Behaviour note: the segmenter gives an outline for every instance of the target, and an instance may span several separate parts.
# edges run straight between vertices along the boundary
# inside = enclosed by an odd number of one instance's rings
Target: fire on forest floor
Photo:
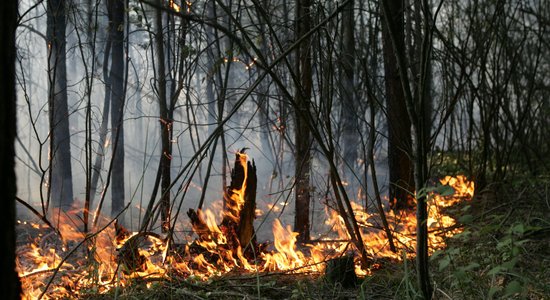
[[[316,275],[323,274],[326,261],[354,251],[341,217],[334,211],[327,210],[326,224],[337,236],[308,245],[297,247],[296,233],[276,219],[272,226],[274,243],[242,248],[234,242],[228,231],[229,226],[218,224],[214,212],[198,210],[197,214],[207,228],[193,228],[199,237],[185,245],[168,245],[164,237],[151,232],[131,233],[111,222],[106,223],[87,234],[80,232],[75,214],[58,212],[56,216],[60,235],[46,225],[24,222],[19,225],[17,268],[22,279],[25,298],[29,299],[46,298],[77,298],[84,294],[103,294],[115,288],[125,288],[138,282],[150,287],[162,281],[193,283],[215,277],[250,273],[252,277],[284,273]],[[395,215],[391,210],[387,214],[394,240],[400,250],[395,253],[390,251],[385,233],[377,224],[377,214],[367,214],[361,205],[353,203],[355,216],[362,229],[362,234],[367,252],[374,263],[367,269],[362,269],[356,256],[356,274],[365,275],[380,267],[380,262],[387,259],[402,260],[404,252],[409,257],[414,256],[416,220],[412,212]],[[454,219],[445,213],[445,208],[462,201],[471,199],[474,191],[473,183],[462,176],[448,176],[440,180],[441,186],[447,186],[453,189],[433,189],[443,195],[431,191],[429,199],[429,237],[430,253],[445,246],[445,239],[462,231]],[[234,207],[223,212],[228,220],[236,220],[243,205],[246,186],[246,155],[242,155],[242,165],[245,170],[245,178],[241,186],[230,193]]]

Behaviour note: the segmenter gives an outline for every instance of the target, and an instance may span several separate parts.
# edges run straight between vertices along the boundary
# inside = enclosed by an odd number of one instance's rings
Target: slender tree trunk
[[[367,80],[368,97],[370,110],[370,127],[368,145],[366,156],[368,160],[368,165],[370,165],[371,176],[376,203],[382,222],[384,230],[388,239],[391,252],[397,253],[397,249],[394,242],[392,233],[387,220],[383,207],[381,194],[379,188],[377,177],[374,151],[375,153],[376,131],[376,123],[375,119],[376,111],[376,104],[377,102],[374,95],[374,91],[373,87],[375,84],[374,80]],[[371,57],[371,70],[375,75],[376,67],[376,56]],[[367,174],[367,162],[365,168],[365,174]],[[372,41],[375,38],[371,38]]]
[[[309,216],[310,196],[310,176],[311,154],[310,148],[311,144],[311,133],[306,120],[301,116],[306,115],[310,108],[311,95],[312,91],[312,72],[310,42],[310,38],[302,41],[301,45],[296,49],[296,75],[300,82],[296,86],[295,102],[297,106],[296,110],[302,111],[307,113],[296,112],[295,119],[295,182],[296,204],[294,230],[299,233],[298,240],[302,242],[309,241],[310,237],[309,229],[310,227]],[[296,39],[300,38],[311,29],[311,0],[298,0],[296,6]]]
[[[111,86],[111,122],[112,128],[113,154],[112,181],[111,185],[112,199],[112,205],[111,216],[113,217],[119,214],[124,207],[125,194],[124,187],[124,134],[123,117],[125,97],[124,92],[124,20],[125,0],[110,0],[107,2],[110,22],[109,27],[110,35],[112,43],[111,56],[111,66],[109,75]]]
[[[161,153],[160,162],[161,184],[161,196],[160,200],[161,218],[161,225],[164,232],[168,231],[170,224],[170,202],[171,166],[171,152],[170,136],[173,122],[169,115],[169,108],[167,94],[166,77],[164,40],[163,25],[163,14],[162,7],[164,7],[162,0],[159,0],[158,4],[159,6],[156,11],[156,35],[157,57],[157,72],[156,76],[157,82],[157,88],[159,99],[159,108],[161,132]]]
[[[207,57],[206,68],[206,94],[208,105],[208,123],[209,135],[215,134],[215,130],[220,123],[223,115],[223,103],[221,99],[216,99],[215,92],[215,75],[219,74],[219,71],[215,71],[215,62],[220,56],[218,50],[217,52],[219,42],[216,38],[216,29],[210,27],[205,28],[206,34],[206,39],[209,46],[206,52]],[[198,209],[202,209],[206,195],[211,172],[219,139],[223,135],[223,131],[217,134],[214,141],[209,159],[200,198],[199,200]],[[216,14],[214,0],[206,2],[208,19],[214,19]],[[225,153],[225,148],[221,150]]]
[[[70,208],[73,202],[73,192],[70,143],[69,116],[67,98],[66,42],[65,37],[66,24],[65,7],[65,0],[49,0],[47,4],[47,29],[48,63],[49,91],[48,101],[49,107],[50,135],[50,158],[51,162],[50,183],[50,198],[54,206],[64,209]]]
[[[425,188],[429,177],[428,158],[430,148],[431,126],[432,107],[431,84],[432,81],[431,70],[432,35],[434,30],[432,27],[432,17],[428,1],[424,0],[422,2],[416,1],[418,13],[422,12],[422,27],[419,27],[418,31],[420,47],[419,46],[420,59],[416,101],[412,103],[419,103],[416,122],[414,122],[415,140],[415,176],[416,190],[419,191]],[[422,292],[423,297],[428,300],[432,298],[433,289],[430,282],[429,269],[428,242],[428,225],[427,227],[428,213],[427,206],[425,197],[417,197],[417,248],[416,250],[417,280]],[[414,111],[409,107],[410,112]]]
[[[16,30],[18,1],[0,1],[0,40],[4,43],[0,50],[0,57],[2,69],[0,73],[0,115],[0,126],[2,130],[0,134],[0,176],[0,188],[3,198],[0,202],[0,209],[2,216],[0,220],[0,240],[2,245],[0,249],[0,269],[2,273],[0,280],[0,289],[5,299],[20,299],[21,289],[19,278],[15,269],[15,244],[16,240],[15,229],[16,208],[15,206],[16,188],[15,165],[15,149],[14,144],[16,133],[16,116],[15,61],[16,57],[15,34]]]
[[[340,66],[340,93],[342,109],[341,111],[342,133],[341,145],[344,163],[344,173],[347,181],[351,182],[355,168],[356,163],[358,156],[358,149],[357,145],[359,120],[358,111],[358,102],[356,98],[354,86],[355,46],[354,27],[355,29],[354,8],[354,1],[350,1],[343,10],[341,30],[342,34],[342,42]]]
[[[105,147],[108,130],[108,126],[111,101],[111,80],[109,74],[109,61],[112,43],[111,36],[108,34],[105,47],[103,65],[103,76],[105,84],[105,90],[103,107],[102,120],[100,125],[98,146],[96,151],[96,155],[92,169],[92,177],[90,185],[90,201],[92,203],[97,193],[97,188],[105,156]]]
[[[390,10],[387,18],[395,27],[395,39],[397,44],[395,48],[393,47],[390,35],[386,26],[382,27],[385,76],[385,83],[387,103],[388,145],[389,181],[390,179],[389,194],[390,204],[393,209],[414,208],[414,203],[413,198],[414,188],[413,165],[411,159],[412,150],[411,123],[407,110],[405,96],[401,82],[396,55],[405,55],[404,34],[404,23],[403,2],[400,0],[387,0],[388,6]]]
[[[276,159],[272,149],[272,145],[270,142],[270,131],[272,127],[270,124],[269,116],[270,112],[269,89],[269,81],[264,79],[260,82],[258,95],[257,100],[257,104],[259,108],[260,113],[259,114],[260,125],[263,129],[260,136],[261,140],[262,149],[266,154],[271,161],[275,162]],[[262,54],[266,57],[269,57],[268,38],[269,34],[266,26],[262,23],[260,23],[259,28],[262,35],[260,45]],[[269,2],[264,0],[262,4],[265,8],[269,7]]]
[[[409,67],[407,61],[409,57],[401,46],[403,42],[400,36],[403,31],[390,16],[395,12],[396,4],[393,0],[386,0],[382,2],[386,25],[387,35],[395,52],[402,90],[405,96],[405,106],[413,128],[415,142],[414,147],[414,171],[415,187],[418,192],[424,190],[427,182],[428,174],[428,157],[430,141],[431,117],[430,102],[431,61],[433,22],[428,1],[423,1],[421,6],[416,9],[422,9],[422,20],[421,45],[415,54],[420,57],[418,71],[410,70],[415,78],[408,78]],[[416,250],[417,282],[424,299],[432,299],[432,288],[430,283],[428,253],[428,242],[426,193],[417,193],[416,205],[417,231],[416,237],[417,241]],[[414,85],[414,94],[411,90],[411,81]]]
[[[220,54],[216,50],[216,37],[215,29],[211,27],[206,27],[205,30],[207,43],[209,46],[206,51],[207,60],[206,61],[206,93],[208,104],[208,112],[209,134],[213,134],[217,126],[217,116],[220,112],[217,109],[217,104],[215,94],[215,74],[217,74],[215,63],[219,58]],[[211,0],[206,2],[206,12],[208,20],[213,20],[215,17],[215,0]]]

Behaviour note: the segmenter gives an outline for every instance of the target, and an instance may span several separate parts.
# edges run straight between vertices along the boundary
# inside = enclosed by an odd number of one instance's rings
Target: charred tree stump
[[[243,149],[236,154],[235,163],[231,175],[231,182],[224,192],[224,212],[222,221],[219,226],[221,232],[225,237],[226,241],[224,245],[217,245],[228,250],[237,250],[240,246],[246,258],[252,258],[252,249],[257,250],[258,246],[255,239],[255,230],[253,224],[255,218],[257,179],[255,162],[247,162],[247,156]],[[208,226],[201,211],[199,210],[190,209],[187,213],[191,221],[194,231],[199,237],[199,241],[208,241],[217,240],[219,233],[213,232]]]
[[[228,238],[228,242],[230,241],[234,244],[232,248],[236,249],[239,245],[244,249],[250,249],[249,245],[255,246],[254,229],[253,223],[255,218],[257,177],[256,176],[256,167],[254,162],[248,162],[244,149],[236,153],[235,164],[231,174],[231,182],[224,194],[224,206],[225,212],[221,225],[222,231],[226,232]]]
[[[353,287],[357,284],[357,277],[355,271],[354,257],[349,255],[344,256],[327,261],[325,273],[327,281],[332,284],[339,284],[346,288]]]
[[[255,232],[253,224],[255,218],[256,202],[257,179],[256,174],[256,166],[253,160],[252,163],[247,161],[248,174],[246,182],[246,186],[244,196],[244,205],[241,211],[239,222],[237,229],[237,233],[241,247],[245,250],[250,245],[254,246],[256,243],[255,236]]]

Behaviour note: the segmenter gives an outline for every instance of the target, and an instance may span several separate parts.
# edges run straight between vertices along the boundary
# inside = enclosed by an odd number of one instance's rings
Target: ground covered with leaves
[[[433,254],[431,258],[431,275],[434,288],[434,299],[550,299],[550,177],[537,177],[509,183],[493,184],[478,192],[476,198],[472,201],[448,208],[464,228],[463,232],[448,240],[448,247]],[[359,279],[356,286],[347,288],[330,283],[321,275],[270,273],[250,274],[230,273],[204,281],[193,278],[182,280],[137,280],[127,287],[114,289],[105,295],[94,294],[92,290],[85,295],[86,299],[299,299],[413,299],[421,297],[416,288],[414,260],[400,261],[379,261],[380,267],[369,276]]]

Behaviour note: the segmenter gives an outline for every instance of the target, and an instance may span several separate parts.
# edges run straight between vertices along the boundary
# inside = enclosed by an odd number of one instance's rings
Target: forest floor
[[[434,299],[550,299],[550,178],[543,177],[506,184],[495,184],[478,193],[473,201],[450,208],[451,212],[464,227],[464,231],[448,240],[446,249],[438,251],[431,256],[431,276],[434,289]],[[145,282],[136,282],[125,289],[115,289],[106,295],[88,294],[85,299],[187,299],[414,299],[419,297],[416,287],[414,261],[408,260],[404,262],[384,261],[372,275],[360,279],[354,288],[346,288],[328,283],[321,275],[269,274],[228,274],[213,278],[205,282],[196,280],[166,280],[150,283],[147,289]]]

